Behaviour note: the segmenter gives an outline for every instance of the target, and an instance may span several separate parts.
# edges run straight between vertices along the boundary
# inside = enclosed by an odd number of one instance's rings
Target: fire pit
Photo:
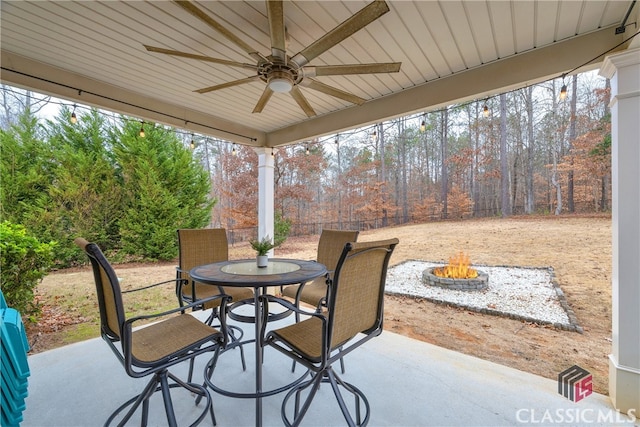
[[[451,289],[465,291],[478,291],[488,288],[488,275],[481,271],[471,268],[469,258],[461,252],[456,256],[450,258],[449,264],[443,267],[434,267],[423,270],[422,279],[425,284],[431,286],[436,286],[447,289]]]

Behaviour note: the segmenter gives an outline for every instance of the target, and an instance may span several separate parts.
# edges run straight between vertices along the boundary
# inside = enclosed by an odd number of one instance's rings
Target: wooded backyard
[[[406,223],[518,214],[607,213],[611,207],[609,82],[592,72],[573,76],[566,82],[558,79],[465,104],[454,105],[291,146],[274,148],[276,229],[294,236],[317,234],[323,227],[365,230]],[[80,261],[69,249],[74,235],[84,235],[121,259],[168,260],[177,254],[175,234],[176,228],[225,227],[233,242],[245,241],[256,236],[258,189],[257,153],[251,148],[105,112],[59,102],[56,116],[44,120],[37,111],[53,99],[3,86],[2,136],[2,165],[1,219],[23,225],[43,241],[56,241],[55,258],[60,267]],[[559,99],[561,84],[568,85],[567,98]]]

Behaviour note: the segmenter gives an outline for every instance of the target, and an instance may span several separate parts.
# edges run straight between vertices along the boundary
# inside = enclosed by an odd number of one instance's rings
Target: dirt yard
[[[391,260],[392,265],[411,259],[430,261],[444,261],[461,250],[469,255],[474,264],[538,267],[553,267],[558,282],[585,333],[580,334],[450,307],[412,298],[386,297],[385,329],[467,354],[553,379],[563,370],[576,363],[593,374],[595,392],[607,394],[608,356],[611,346],[611,218],[607,216],[577,217],[521,217],[421,224],[361,232],[359,241],[396,237],[401,240]],[[81,322],[70,313],[62,313],[49,304],[38,327],[29,328],[31,334],[39,334],[32,351],[37,352],[61,345],[69,339],[64,337]],[[150,265],[118,266],[117,271],[129,282],[151,283],[173,277],[176,263]],[[55,272],[46,277],[40,287],[40,293],[45,296],[54,289],[71,285],[87,289],[93,286],[91,274],[88,269]],[[290,238],[275,252],[278,257],[314,259],[317,236],[302,238]],[[248,246],[244,244],[230,249],[230,259],[254,256]]]

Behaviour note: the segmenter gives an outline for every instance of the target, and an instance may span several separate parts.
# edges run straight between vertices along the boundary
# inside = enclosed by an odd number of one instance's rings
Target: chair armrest
[[[145,286],[137,288],[126,290],[121,291],[122,294],[135,292],[152,288],[157,286],[164,285],[170,283],[176,283],[177,287],[181,284],[178,282],[188,282],[184,279],[172,279],[166,281],[160,282]]]
[[[137,321],[158,318],[177,313],[182,312],[199,305],[210,301],[218,299],[222,299],[221,307],[225,309],[231,298],[230,296],[221,294],[202,299],[184,306],[179,307],[162,312],[145,315],[140,315],[130,318],[125,321],[125,324],[132,324]]]
[[[261,339],[265,336],[266,328],[268,321],[269,311],[268,307],[270,301],[278,304],[293,312],[308,316],[317,317],[326,322],[326,316],[317,311],[311,311],[303,310],[285,299],[266,294],[266,295],[259,295],[259,303],[263,305],[262,316],[262,329],[260,333]]]
[[[300,302],[300,299],[304,288],[306,284],[311,282],[301,282],[298,286],[295,297],[296,304]],[[329,271],[323,276],[325,279],[325,283],[328,287],[329,283],[329,280],[331,280]]]
[[[273,295],[260,295],[259,298],[265,305],[267,308],[269,302],[274,302],[281,305],[286,308],[292,311],[297,312],[304,315],[317,315],[318,313],[314,311],[308,311],[297,307],[293,304],[287,300],[278,297]],[[268,310],[264,310],[266,311],[268,316]]]
[[[142,320],[154,319],[155,318],[167,316],[176,313],[183,312],[189,309],[197,306],[201,304],[218,299],[222,299],[223,300],[220,307],[224,306],[226,311],[226,306],[232,298],[228,295],[215,295],[210,297],[199,300],[190,304],[185,305],[181,307],[177,307],[170,310],[164,311],[160,313],[146,314],[139,315],[126,320],[124,324],[128,323],[130,324]]]
[[[134,322],[159,318],[178,313],[183,313],[189,309],[204,303],[218,299],[222,300],[220,308],[221,308],[219,316],[220,324],[220,330],[222,331],[223,339],[223,347],[226,347],[228,338],[226,318],[227,306],[231,302],[231,297],[227,295],[215,295],[184,306],[179,307],[158,313],[144,315],[140,315],[130,318],[125,321],[123,335],[127,334],[130,336]]]

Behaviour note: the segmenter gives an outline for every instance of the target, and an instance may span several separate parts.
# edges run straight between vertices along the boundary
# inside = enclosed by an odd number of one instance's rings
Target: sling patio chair
[[[333,272],[335,271],[339,258],[346,243],[351,242],[356,242],[359,232],[356,230],[343,230],[323,229],[318,242],[316,261],[325,265],[328,271],[328,277],[323,276],[316,279],[311,282],[285,287],[282,293],[285,296],[293,299],[296,307],[300,307],[301,301],[314,307],[318,310],[322,310],[322,306],[326,301],[328,287],[327,286],[327,280],[332,278]],[[343,375],[345,373],[344,360],[340,360]],[[295,312],[296,321],[300,321],[300,314]],[[295,371],[295,360],[292,366],[292,371]]]
[[[146,427],[149,417],[150,399],[156,391],[161,391],[167,420],[169,426],[177,425],[176,415],[173,408],[171,389],[182,388],[188,390],[187,396],[194,395],[207,401],[200,412],[181,414],[188,418],[198,417],[190,425],[198,425],[210,411],[214,426],[216,422],[211,397],[207,389],[200,385],[182,380],[170,372],[169,368],[188,360],[192,362],[195,357],[203,353],[214,352],[214,358],[227,343],[226,320],[222,316],[220,330],[200,321],[185,311],[196,305],[180,306],[164,312],[126,318],[122,294],[141,291],[158,286],[170,286],[173,291],[175,279],[121,292],[119,280],[114,270],[97,245],[82,238],[76,238],[74,242],[86,253],[92,266],[99,306],[101,335],[123,366],[129,376],[136,378],[152,375],[151,379],[141,393],[128,400],[114,411],[104,425],[110,425],[114,420],[119,419],[118,425],[125,425],[142,404],[141,425]],[[198,301],[197,304],[209,303],[217,300],[223,309],[227,304],[230,297],[218,295],[205,300]],[[134,327],[151,321],[155,322],[146,326]],[[131,407],[124,415],[119,416],[127,407]]]
[[[347,243],[341,254],[333,277],[329,282],[329,288],[326,311],[305,311],[285,300],[268,295],[260,296],[264,304],[277,303],[309,317],[299,322],[264,334],[263,344],[272,347],[306,367],[312,372],[311,378],[291,389],[283,400],[281,412],[285,426],[299,426],[322,382],[330,383],[344,417],[349,426],[366,425],[370,417],[370,405],[364,393],[353,385],[343,381],[333,369],[333,363],[371,339],[381,334],[383,327],[383,304],[388,262],[399,239],[389,239],[372,242]],[[341,388],[354,395],[356,419],[354,420],[341,393]],[[289,418],[288,401],[295,395],[293,417]],[[306,396],[300,406],[302,394]],[[322,419],[314,422],[322,424]]]
[[[179,248],[179,264],[177,268],[177,278],[186,280],[180,283],[176,292],[181,304],[192,303],[217,295],[228,295],[232,303],[240,301],[253,299],[253,289],[247,288],[213,286],[195,282],[189,275],[189,271],[194,267],[228,260],[228,240],[225,228],[214,228],[210,229],[177,229]],[[220,299],[215,299],[205,303],[197,304],[197,308],[205,310],[212,309],[211,313],[205,322],[210,325],[220,316]],[[243,336],[243,330],[230,324],[227,329],[230,335],[231,341],[230,346],[238,344]],[[247,369],[242,345],[238,345],[240,352],[243,370]]]
[[[351,242],[356,242],[359,232],[350,230],[341,230],[323,229],[318,242],[316,261],[325,265],[329,274],[329,279],[331,278],[343,249],[346,243]],[[322,276],[311,282],[303,284],[284,287],[282,294],[293,299],[297,307],[301,301],[317,308],[324,301],[327,295],[327,288],[326,277]]]

